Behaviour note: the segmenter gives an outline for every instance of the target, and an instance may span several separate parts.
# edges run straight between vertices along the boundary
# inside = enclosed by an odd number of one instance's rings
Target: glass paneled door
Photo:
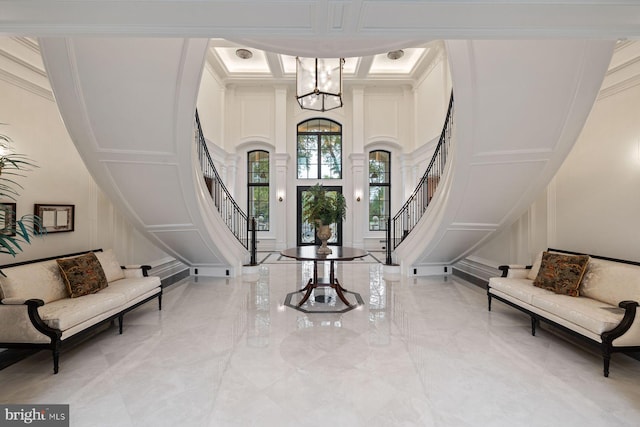
[[[302,220],[303,207],[305,198],[308,197],[310,186],[299,186],[297,189],[297,246],[314,245],[320,245],[321,243],[316,234],[315,225]],[[332,236],[328,241],[328,245],[335,245],[342,246],[342,223],[337,224],[331,224]],[[330,196],[333,194],[342,194],[342,186],[323,186],[325,190],[327,190]]]

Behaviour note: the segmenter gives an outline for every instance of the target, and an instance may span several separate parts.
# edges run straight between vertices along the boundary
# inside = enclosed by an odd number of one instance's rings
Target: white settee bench
[[[133,266],[121,267],[111,250],[99,250],[0,266],[0,348],[23,348],[50,349],[53,355],[54,373],[58,373],[60,345],[71,337],[117,319],[119,324],[119,333],[123,334],[123,314],[157,297],[160,310],[162,299],[162,289],[159,277],[148,276],[149,266]],[[76,295],[78,288],[69,289],[69,282],[92,282],[94,276],[99,278],[101,285],[99,289],[83,289],[80,296]],[[79,283],[81,289],[87,283]]]
[[[497,299],[529,315],[531,319],[531,334],[535,335],[537,326],[541,321],[555,326],[573,335],[598,344],[602,352],[604,363],[604,376],[608,378],[611,354],[615,352],[640,352],[640,319],[635,315],[640,301],[640,263],[592,255],[588,255],[586,266],[578,280],[579,286],[573,296],[562,294],[540,287],[540,273],[549,275],[555,272],[553,267],[545,269],[541,253],[532,266],[512,265],[499,267],[503,273],[502,277],[490,278],[487,291],[488,299],[488,308],[490,312],[492,299]],[[567,256],[584,256],[585,254],[554,249],[548,249],[547,253],[554,253]]]

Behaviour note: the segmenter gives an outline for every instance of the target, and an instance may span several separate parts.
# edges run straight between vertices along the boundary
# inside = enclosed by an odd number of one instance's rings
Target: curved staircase
[[[249,252],[230,231],[217,209],[206,185],[196,152],[194,117],[197,97],[208,39],[116,38],[51,38],[40,40],[44,60],[58,106],[70,134],[89,171],[101,188],[137,228],[165,251],[204,275],[235,276],[249,259]]]
[[[448,160],[431,203],[413,229],[395,250],[395,256],[405,274],[415,275],[443,273],[443,269],[471,253],[497,232],[510,225],[525,211],[553,177],[578,138],[598,93],[611,58],[615,42],[578,40],[512,41],[448,41],[447,46],[455,96],[455,108],[453,134]]]
[[[216,210],[199,168],[194,141],[195,106],[207,45],[207,39],[85,37],[40,39],[44,60],[61,114],[82,158],[101,188],[138,228],[168,253],[204,274],[235,275],[249,258],[249,253],[231,233]],[[578,137],[596,97],[612,54],[614,42],[574,40],[512,41],[448,41],[447,46],[456,100],[452,145],[436,193],[421,219],[394,252],[405,273],[425,274],[458,261],[514,220],[526,209],[554,175]]]

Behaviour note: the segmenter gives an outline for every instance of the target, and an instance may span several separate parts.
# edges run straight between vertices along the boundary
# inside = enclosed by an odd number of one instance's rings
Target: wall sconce
[[[284,200],[284,193],[283,191],[279,191],[278,194],[278,200],[279,202],[283,202]]]
[[[278,201],[281,202],[284,200],[282,196],[279,196],[279,197]]]
[[[355,193],[356,198],[356,202],[360,202],[361,200],[361,194],[359,191]]]

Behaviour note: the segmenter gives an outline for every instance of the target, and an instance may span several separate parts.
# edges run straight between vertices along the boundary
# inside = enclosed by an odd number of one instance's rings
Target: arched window
[[[387,220],[390,214],[391,181],[390,177],[391,165],[391,153],[383,150],[378,150],[369,152],[369,230],[373,231],[382,230],[386,230]]]
[[[342,128],[339,123],[326,119],[311,119],[299,124],[297,130],[297,179],[342,179]]]
[[[269,231],[269,177],[270,173],[269,156],[269,152],[262,150],[255,150],[248,153],[248,177],[247,181],[248,185],[248,218],[255,217],[258,231]]]

